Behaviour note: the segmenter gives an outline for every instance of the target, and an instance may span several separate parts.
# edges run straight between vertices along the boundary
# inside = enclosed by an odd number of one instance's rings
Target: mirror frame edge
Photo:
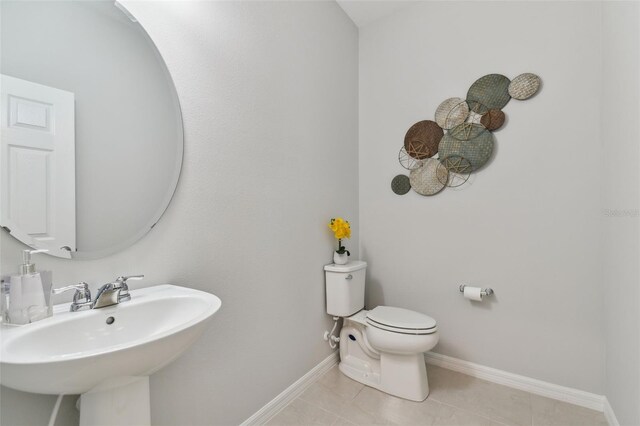
[[[132,246],[139,241],[153,229],[161,219],[169,207],[176,193],[182,172],[184,161],[184,121],[182,108],[174,79],[164,58],[157,45],[149,33],[144,26],[122,1],[114,0],[114,7],[119,9],[131,20],[138,24],[147,40],[153,47],[159,59],[164,66],[164,71],[171,87],[171,97],[179,115],[178,137],[181,141],[176,150],[176,160],[172,180],[160,206],[162,206],[152,217],[141,230],[120,244],[98,251],[84,252],[80,251],[72,252],[70,260],[94,260],[104,258],[113,255],[126,249]]]

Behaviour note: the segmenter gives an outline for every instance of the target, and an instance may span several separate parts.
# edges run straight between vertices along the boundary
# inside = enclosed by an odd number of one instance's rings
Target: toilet
[[[367,264],[362,261],[352,261],[344,265],[329,264],[325,266],[326,284],[327,313],[335,317],[342,317],[344,321],[340,336],[340,359],[339,368],[342,373],[357,381],[392,395],[414,401],[424,401],[429,393],[426,368],[423,353],[432,349],[437,343],[439,338],[436,321],[427,315],[398,307],[380,306],[368,311],[364,309],[365,275]]]

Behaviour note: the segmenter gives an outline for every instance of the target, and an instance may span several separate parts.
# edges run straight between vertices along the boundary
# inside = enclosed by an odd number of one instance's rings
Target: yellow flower
[[[335,234],[342,226],[343,220],[340,218],[334,218],[336,219],[332,219],[329,225],[329,226]]]
[[[334,233],[335,238],[337,239],[350,238],[351,234],[350,226],[348,221],[346,221],[341,218],[334,218],[329,222],[329,227]]]

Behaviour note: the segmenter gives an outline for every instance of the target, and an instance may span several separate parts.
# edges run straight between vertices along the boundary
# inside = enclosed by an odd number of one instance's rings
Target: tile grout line
[[[431,400],[441,405],[447,406],[473,415],[481,418],[501,425],[508,426],[508,424],[503,422],[501,418],[500,420],[485,416],[470,410],[466,408],[456,406],[449,403],[444,402],[434,398],[431,398]],[[303,399],[301,394],[299,398],[306,402],[311,404],[316,407],[321,409],[334,415],[340,419],[344,420],[350,423],[352,423],[350,420],[333,411],[328,410],[315,403],[310,400]],[[348,402],[349,403],[353,402],[367,386],[366,385],[362,385],[356,394],[349,399]],[[329,392],[334,393],[332,389],[331,389],[319,382],[318,381],[318,385],[322,387]],[[376,390],[378,389],[372,388]]]
[[[295,398],[318,409],[334,416],[348,421],[348,419],[346,419],[341,416],[340,416],[334,412],[328,410],[310,401],[300,398],[302,397],[299,397]],[[287,405],[287,406],[291,405],[291,403]],[[293,403],[295,400],[291,402]]]
[[[364,389],[365,385],[363,385],[357,393],[351,398],[350,402],[354,401],[357,397],[362,391]]]
[[[333,411],[331,411],[313,402],[313,401],[302,398],[302,396],[298,396],[300,397],[296,398],[319,409],[347,422],[352,423],[349,419],[346,418]],[[362,389],[357,393],[359,394]]]
[[[480,414],[474,411],[445,402],[441,401],[436,398],[429,398],[433,401],[439,404],[453,408],[481,418],[501,425],[508,426],[508,423],[504,423],[504,419],[497,419]],[[328,410],[313,402],[313,401],[304,399],[301,394],[298,398],[322,410],[350,423],[352,423],[350,420],[333,411]],[[368,385],[362,385],[356,394],[348,400],[348,403],[353,402]],[[318,381],[318,385],[322,387],[329,392],[334,393],[333,390]],[[531,426],[533,422],[531,415],[530,424]],[[328,373],[324,373],[322,377]],[[479,380],[484,381],[484,380],[473,378]]]
[[[348,398],[343,399],[336,393],[334,389],[318,380],[317,385],[329,393],[340,399],[345,403],[345,407],[340,404],[330,404],[335,405],[334,409],[319,404],[313,399],[303,397],[304,393],[296,398],[336,418],[332,424],[339,420],[352,423],[348,418],[340,414],[343,408],[352,404],[367,386],[361,384],[357,392]],[[442,401],[438,397],[430,396],[429,400],[438,404],[444,407],[448,407],[459,411],[499,425],[507,426],[510,424],[508,419],[497,414],[481,412],[471,409],[464,405],[458,405],[454,402]],[[523,426],[534,426],[534,421],[533,408],[531,398],[536,395],[526,391],[522,391],[527,397],[529,409],[529,414]],[[501,388],[503,387],[511,389],[507,386],[501,385],[475,377],[471,376],[472,379],[479,382],[484,382],[491,385],[496,385]],[[328,372],[327,370],[320,378],[325,376]],[[374,388],[368,387],[383,393],[385,393]],[[569,403],[564,404],[574,405]]]
[[[349,401],[351,404],[362,391],[364,389],[365,385],[363,385],[359,390]],[[353,422],[337,413],[332,413],[335,415],[339,418],[351,424],[355,424]]]
[[[430,399],[433,401],[438,403],[439,404],[447,406],[473,415],[498,424],[508,426],[508,423],[505,423],[501,420],[496,419],[483,415],[471,410],[448,403],[435,399]]]
[[[501,418],[490,417],[485,414],[481,414],[462,406],[458,406],[448,402],[441,401],[436,397],[432,397],[432,400],[466,412],[503,425],[508,425],[506,418],[499,417]],[[514,388],[493,382],[477,377],[468,375],[464,373],[457,371],[446,369],[447,368],[436,366],[439,368],[443,368],[450,372],[464,375],[470,377],[474,381],[482,382],[490,385],[508,389],[508,390],[513,392]],[[531,399],[534,394],[523,390],[515,389],[526,394],[529,402],[530,415],[528,424],[523,426],[533,426],[533,407]]]
[[[296,398],[315,407],[319,409],[335,416],[349,423],[353,423],[348,419],[333,411],[331,411],[308,399],[303,398],[304,392]],[[334,391],[320,382],[320,379],[330,372],[332,370],[329,370],[320,376],[316,382],[319,386],[323,388],[327,391],[335,395]],[[350,403],[361,393],[365,386],[366,385],[362,385],[356,394],[347,401]]]

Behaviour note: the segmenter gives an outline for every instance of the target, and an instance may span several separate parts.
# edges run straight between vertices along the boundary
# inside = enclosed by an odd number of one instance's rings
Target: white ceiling
[[[339,5],[359,28],[364,26],[371,22],[393,13],[398,10],[411,4],[414,1],[396,0],[336,0]]]

